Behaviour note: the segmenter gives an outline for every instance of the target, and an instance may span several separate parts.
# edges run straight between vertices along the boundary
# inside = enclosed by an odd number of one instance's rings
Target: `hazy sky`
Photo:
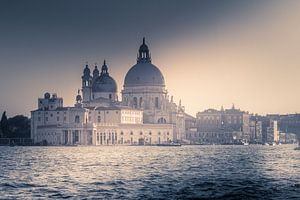
[[[220,0],[194,1],[184,0],[180,1],[170,0],[145,1],[139,0],[134,1],[114,0],[101,1],[91,0],[76,0],[26,1],[0,0],[0,112],[7,110],[9,116],[17,114],[29,115],[31,110],[37,108],[37,98],[42,96],[47,91],[54,92],[63,97],[65,106],[73,105],[76,93],[81,86],[81,76],[85,62],[88,61],[92,68],[95,62],[102,63],[103,59],[107,60],[110,75],[114,77],[118,84],[118,89],[121,93],[126,72],[136,63],[136,55],[143,36],[145,36],[152,55],[153,64],[159,67],[164,75],[169,93],[177,102],[181,99],[188,113],[194,115],[199,111],[209,108],[231,107],[232,103],[243,110],[261,114],[272,113],[291,113],[300,112],[300,55],[300,1],[262,1]]]

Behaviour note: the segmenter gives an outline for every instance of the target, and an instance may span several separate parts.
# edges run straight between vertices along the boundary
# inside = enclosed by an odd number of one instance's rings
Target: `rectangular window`
[[[77,130],[73,131],[72,130],[73,140],[73,144],[77,144],[75,143],[79,142],[79,131]]]

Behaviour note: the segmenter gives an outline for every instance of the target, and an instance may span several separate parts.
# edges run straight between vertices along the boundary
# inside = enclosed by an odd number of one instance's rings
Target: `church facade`
[[[38,109],[31,112],[31,137],[35,143],[46,143],[52,145],[73,145],[77,144],[84,145],[149,145],[162,144],[181,141],[185,134],[185,130],[184,107],[173,102],[173,97],[170,98],[165,87],[165,80],[159,68],[152,64],[149,48],[143,38],[143,42],[139,49],[137,62],[127,73],[125,77],[121,101],[119,101],[116,81],[110,76],[108,68],[105,60],[101,68],[101,72],[96,65],[92,73],[87,63],[83,71],[81,95],[79,90],[76,99],[76,104],[72,107],[64,107],[63,103],[63,99],[54,94],[45,93],[44,97],[38,99]]]

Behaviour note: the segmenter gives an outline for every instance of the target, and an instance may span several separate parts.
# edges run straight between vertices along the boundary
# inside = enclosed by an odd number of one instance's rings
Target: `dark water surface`
[[[77,199],[212,199],[300,199],[300,151],[294,149],[294,145],[266,146],[249,146],[193,146],[171,147],[136,147],[132,146],[82,147],[0,147],[0,199],[61,199],[66,198]]]

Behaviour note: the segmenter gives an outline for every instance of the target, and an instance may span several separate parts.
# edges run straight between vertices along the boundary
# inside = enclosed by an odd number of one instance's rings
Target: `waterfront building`
[[[243,140],[250,141],[250,117],[249,113],[239,110],[241,109],[236,109],[233,104],[232,109],[225,109],[221,108],[221,110],[212,109],[208,109],[202,112],[198,112],[196,116],[196,120],[197,132],[194,136],[191,136],[190,140],[196,143],[211,144],[231,144]]]
[[[297,135],[294,133],[288,133],[280,132],[279,135],[279,142],[283,144],[294,144],[298,143]]]
[[[182,139],[183,142],[188,143],[193,143],[193,139],[192,141],[191,138],[196,138],[197,133],[196,118],[190,115],[186,114],[185,115],[185,134],[183,138]]]
[[[159,68],[152,64],[149,48],[143,38],[143,42],[139,49],[137,60],[137,64],[130,68],[125,77],[124,88],[122,91],[122,101],[119,101],[116,82],[110,74],[107,63],[104,61],[100,72],[96,64],[92,73],[87,63],[84,68],[82,78],[82,89],[78,91],[76,98],[76,104],[72,107],[64,107],[62,98],[60,98],[55,94],[45,93],[44,97],[38,99],[38,109],[31,112],[31,137],[35,143],[45,143],[53,145],[72,145],[76,144],[87,145],[136,145],[134,144],[147,145],[169,143],[173,141],[181,141],[185,136],[185,111],[180,101],[178,105],[174,101],[172,96],[170,100],[165,85],[164,78]]]
[[[300,114],[289,114],[287,115],[280,115],[278,119],[276,119],[278,122],[278,126],[280,131],[284,132],[293,133],[300,135]]]
[[[283,115],[277,114],[269,114],[265,117],[270,121],[277,121],[278,125],[278,129],[280,132],[287,133],[292,133],[298,136],[298,140],[299,140],[300,132],[300,114],[298,113],[294,114],[281,114]]]
[[[250,120],[250,143],[259,144],[261,144],[263,142],[262,137],[262,122],[257,120],[256,118]]]
[[[266,142],[269,143],[274,143],[272,142],[278,143],[279,141],[279,135],[278,124],[276,120],[271,120],[270,123],[269,127],[267,127],[267,133]]]

